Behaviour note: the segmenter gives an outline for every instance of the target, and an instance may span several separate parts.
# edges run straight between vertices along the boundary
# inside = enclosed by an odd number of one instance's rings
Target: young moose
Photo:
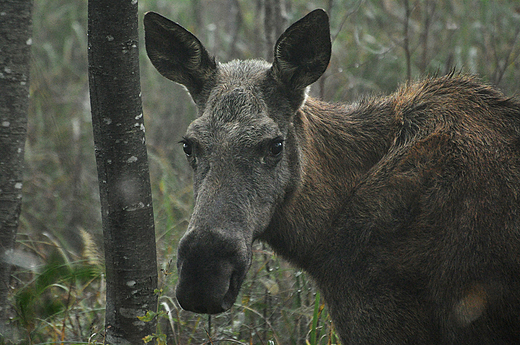
[[[251,262],[253,240],[268,242],[276,252],[314,277],[327,302],[343,344],[520,344],[520,103],[469,77],[448,76],[407,85],[389,97],[367,99],[348,105],[324,103],[306,96],[307,88],[323,74],[329,62],[331,47],[328,18],[323,10],[315,10],[288,28],[275,44],[273,65],[260,61],[234,61],[223,64],[215,62],[196,37],[175,23],[153,12],[145,15],[146,47],[150,60],[162,75],[187,87],[201,115],[189,126],[182,145],[194,173],[195,206],[189,226],[179,245],[177,299],[183,308],[200,313],[220,313],[232,307]]]

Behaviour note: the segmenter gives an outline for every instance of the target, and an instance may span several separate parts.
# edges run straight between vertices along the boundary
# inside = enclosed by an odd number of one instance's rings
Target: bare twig
[[[411,15],[409,0],[404,0],[405,12],[404,26],[403,33],[404,39],[403,43],[403,47],[405,52],[406,63],[407,77],[407,81],[410,82],[411,80],[411,56],[409,38],[409,25],[410,13]]]
[[[429,36],[432,21],[432,17],[433,17],[436,10],[436,1],[426,0],[424,14],[424,26],[422,34],[422,38],[421,42],[422,48],[422,54],[421,61],[419,66],[421,73],[424,73],[428,64],[427,59],[428,61],[428,50]]]
[[[498,58],[496,62],[495,79],[494,81],[495,85],[498,85],[502,79],[510,63],[511,58],[513,51],[520,36],[520,25],[516,29],[514,37],[512,41],[509,45],[510,48],[508,50],[502,65],[498,62],[500,62]],[[515,54],[515,55],[512,61],[516,60],[520,54],[520,51]],[[496,44],[495,47],[496,50]]]
[[[242,305],[237,305],[237,307],[244,308],[242,309],[248,310],[262,318],[266,322],[267,326],[271,329],[273,333],[273,337],[275,338],[275,343],[278,345],[280,345],[281,344],[276,334],[276,332],[270,322],[265,318],[264,318],[262,314],[261,314],[257,311],[249,307]]]
[[[332,43],[333,44],[336,39],[341,31],[346,21],[350,16],[358,11],[362,3],[364,3],[364,0],[360,0],[352,10],[348,11],[343,17],[337,29],[335,34],[333,34],[331,39]],[[330,7],[332,8],[332,4]]]
[[[241,8],[239,0],[233,0],[230,5],[230,9],[234,16],[230,16],[230,20],[232,23],[231,28],[232,26],[232,38],[230,48],[228,55],[228,60],[235,58],[237,58],[236,53],[237,55],[237,43],[239,39],[239,33],[243,23],[243,17]]]

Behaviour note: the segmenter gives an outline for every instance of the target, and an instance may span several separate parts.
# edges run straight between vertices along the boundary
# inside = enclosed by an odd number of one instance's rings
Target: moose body
[[[291,26],[276,42],[273,64],[257,60],[216,63],[197,38],[177,24],[153,12],[145,16],[146,46],[150,59],[161,74],[187,87],[199,111],[199,116],[189,127],[181,143],[194,173],[195,208],[186,233],[179,244],[177,299],[183,308],[200,313],[219,313],[232,307],[251,262],[253,240],[265,241],[284,258],[309,272],[324,295],[343,344],[520,344],[520,103],[469,76],[451,75],[406,85],[389,97],[367,98],[355,104],[329,104],[306,96],[306,88],[320,77],[328,65],[331,49],[328,16],[318,9]]]

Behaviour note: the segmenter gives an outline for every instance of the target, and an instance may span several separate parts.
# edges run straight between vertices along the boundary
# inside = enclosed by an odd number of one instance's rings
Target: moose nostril
[[[233,271],[233,272],[230,278],[228,290],[222,298],[221,307],[224,311],[229,310],[233,305],[236,299],[236,295],[238,288],[240,284],[238,281],[239,280],[239,276],[236,271]]]
[[[225,311],[231,309],[232,305],[233,306],[235,299],[234,295],[230,292],[232,291],[227,291],[229,292],[225,295],[221,305],[222,311]]]

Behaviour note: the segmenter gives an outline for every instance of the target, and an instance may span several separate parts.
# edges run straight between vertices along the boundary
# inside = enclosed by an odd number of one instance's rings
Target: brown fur
[[[471,78],[458,76],[447,76],[406,86],[393,96],[368,100],[355,107],[338,106],[309,100],[297,115],[298,133],[302,133],[304,169],[300,186],[277,214],[262,238],[289,260],[311,272],[326,296],[343,340],[363,339],[362,343],[420,343],[512,343],[520,340],[520,226],[519,213],[520,149],[520,104]],[[389,324],[380,325],[381,319],[388,319]]]

